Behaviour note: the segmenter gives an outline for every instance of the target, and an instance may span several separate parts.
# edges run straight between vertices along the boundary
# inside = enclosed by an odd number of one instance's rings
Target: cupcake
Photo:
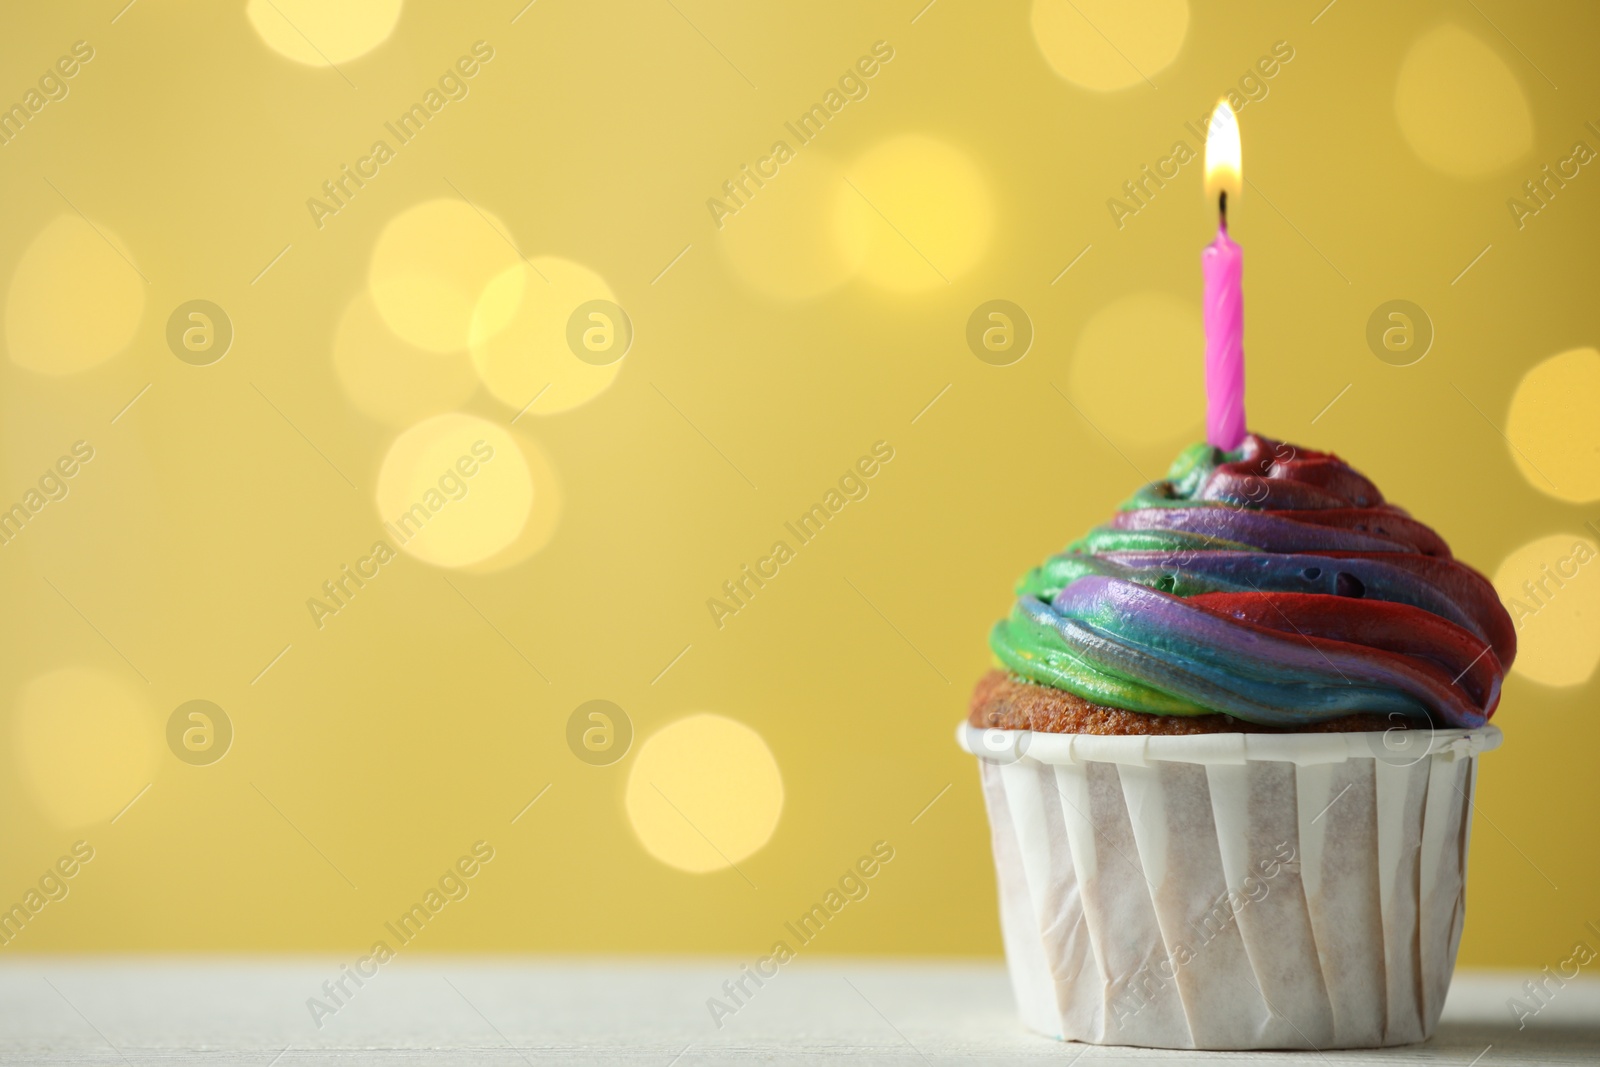
[[[1477,753],[1498,746],[1501,733],[1489,723],[1515,650],[1514,627],[1487,579],[1453,558],[1447,544],[1337,457],[1250,434],[1234,452],[1196,444],[1178,456],[1165,479],[1142,488],[1110,520],[1021,578],[1013,611],[989,636],[997,667],[978,683],[959,741],[978,757],[992,833],[1007,958],[1020,1011],[1029,1027],[1058,1038],[1094,1043],[1196,1049],[1381,1047],[1426,1040],[1438,1021],[1463,927],[1464,877]]]

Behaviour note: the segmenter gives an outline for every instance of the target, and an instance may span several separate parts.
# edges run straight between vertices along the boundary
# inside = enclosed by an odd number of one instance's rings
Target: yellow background
[[[18,100],[79,39],[96,54],[0,153],[8,358],[0,362],[0,502],[9,507],[79,439],[96,454],[0,554],[1,903],[16,900],[79,838],[96,856],[6,950],[363,950],[479,838],[497,854],[422,937],[426,950],[760,952],[880,839],[896,856],[814,946],[824,952],[998,954],[992,866],[974,766],[951,739],[1016,575],[1096,522],[1202,430],[1198,254],[1214,228],[1194,161],[1119,227],[1106,202],[1157,161],[1280,40],[1295,54],[1240,113],[1247,187],[1231,218],[1247,257],[1249,413],[1257,430],[1342,454],[1487,574],[1541,538],[1595,539],[1597,380],[1588,362],[1517,385],[1546,358],[1600,343],[1595,294],[1600,181],[1589,165],[1519,230],[1505,202],[1600,123],[1599,14],[1577,3],[1526,14],[1511,3],[1138,5],[933,3],[410,3],[375,47],[295,3],[277,4],[338,65],[293,61],[294,35],[236,3],[110,0],[29,7],[0,38],[0,101]],[[1482,762],[1463,962],[1535,968],[1566,957],[1596,907],[1597,574],[1585,568],[1522,640],[1556,686],[1513,674],[1498,717],[1508,743]],[[446,226],[392,305],[455,338],[491,276],[545,265],[565,301],[610,297],[627,310],[636,337],[622,362],[598,373],[528,333],[501,356],[563,385],[526,411],[480,381],[470,357],[385,343],[367,294],[373,248],[402,212],[441,199]],[[441,567],[403,554],[318,630],[305,602],[380,537],[380,469],[406,426],[453,410],[498,424],[504,482],[474,486],[467,532],[526,556],[505,566]],[[830,525],[720,630],[705,605],[881,439],[895,455]],[[480,39],[495,57],[321,229],[305,204]],[[721,229],[705,204],[881,40],[895,57]],[[589,699],[614,700],[632,719],[633,750],[609,767],[584,764],[567,745],[568,715]],[[166,748],[167,715],[193,698],[221,705],[236,733],[221,761],[192,767]],[[706,859],[629,773],[646,749],[700,824],[741,839],[736,869]],[[192,367],[167,348],[167,316],[194,298],[225,308],[236,336],[219,363]],[[991,298],[1019,304],[1036,332],[1025,359],[992,367],[967,348],[967,317]],[[1394,367],[1367,348],[1368,316],[1394,298],[1423,307],[1436,335],[1420,363]],[[649,739],[700,711],[745,725],[703,750]],[[352,391],[333,356],[346,313],[369,345]],[[435,560],[482,554],[443,531]]]

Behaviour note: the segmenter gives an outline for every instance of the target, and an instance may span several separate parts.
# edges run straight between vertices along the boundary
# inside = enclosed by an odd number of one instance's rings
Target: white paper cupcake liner
[[[1501,743],[1499,729],[1289,734],[1215,734],[1171,737],[1072,735],[977,729],[963,724],[957,740],[977,756],[990,818],[1007,959],[1021,1015],[1029,1027],[1056,1038],[1093,1043],[1208,1050],[1377,1047],[1419,1042],[1433,1034],[1451,977],[1464,918],[1464,880],[1477,754]]]

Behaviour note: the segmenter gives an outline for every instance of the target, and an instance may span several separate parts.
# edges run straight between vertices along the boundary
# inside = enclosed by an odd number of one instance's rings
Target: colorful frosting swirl
[[[1097,704],[1139,712],[1179,715],[1223,713],[1261,725],[1301,725],[1359,712],[1395,713],[1440,727],[1478,727],[1493,713],[1516,646],[1513,625],[1488,580],[1454,558],[1440,536],[1385,499],[1372,483],[1332,454],[1312,452],[1252,434],[1232,453],[1197,443],[1178,456],[1165,479],[1143,487],[1114,517],[1021,579],[1013,612],[991,630],[990,646],[1006,670],[1036,683],[1069,691]]]

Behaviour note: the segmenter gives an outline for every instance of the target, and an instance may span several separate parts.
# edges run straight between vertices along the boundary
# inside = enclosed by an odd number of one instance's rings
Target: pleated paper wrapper
[[[1464,881],[1477,753],[1499,746],[1499,729],[1390,731],[1386,733],[1216,734],[1164,737],[1046,734],[961,727],[957,738],[978,760],[991,825],[1007,962],[1024,1023],[1058,1039],[1103,1044],[1214,1050],[1377,1047],[1419,1042],[1433,1034],[1451,978],[1464,919]]]

